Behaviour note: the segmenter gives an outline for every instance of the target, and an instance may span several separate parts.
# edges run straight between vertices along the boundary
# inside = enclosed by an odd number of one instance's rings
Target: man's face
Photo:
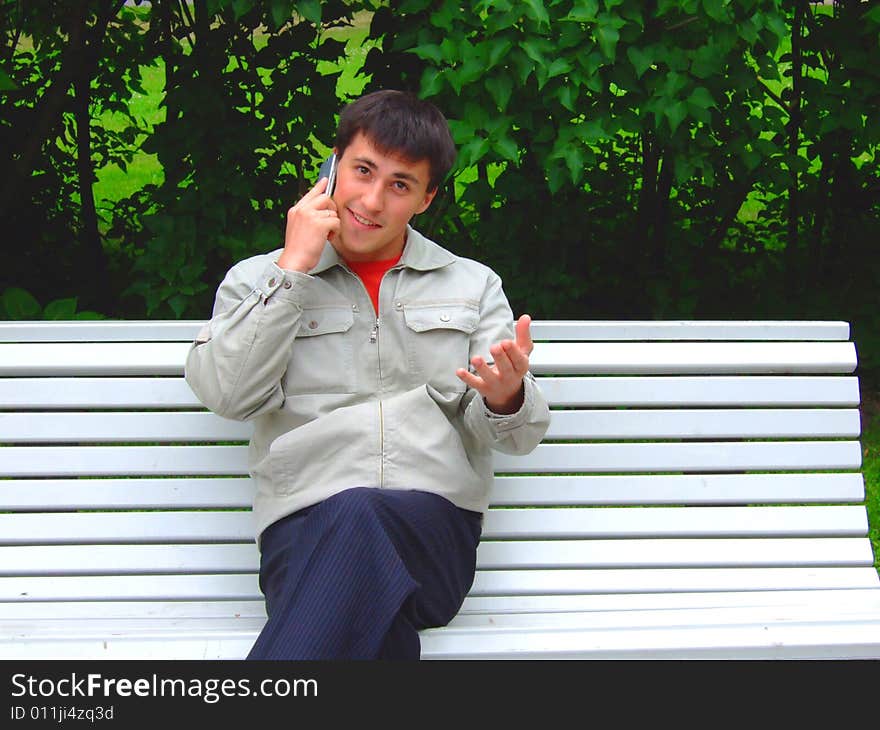
[[[355,262],[393,259],[401,253],[405,242],[406,226],[413,216],[426,210],[437,191],[427,191],[430,169],[428,159],[413,162],[400,157],[381,154],[364,134],[357,133],[339,160],[336,186],[333,198],[337,206],[340,223],[339,233],[330,241],[342,258]]]

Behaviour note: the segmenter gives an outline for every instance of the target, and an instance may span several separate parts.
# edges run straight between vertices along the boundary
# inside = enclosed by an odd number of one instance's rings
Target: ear
[[[415,214],[420,214],[424,212],[430,205],[438,192],[438,188],[434,188],[434,189],[426,192],[424,199],[420,207],[416,210]]]

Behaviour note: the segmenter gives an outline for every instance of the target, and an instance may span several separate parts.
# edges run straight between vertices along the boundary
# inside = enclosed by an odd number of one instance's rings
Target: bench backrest
[[[859,398],[855,351],[846,322],[535,322],[532,367],[555,411],[545,442],[525,458],[497,455],[493,506],[486,520],[476,580],[466,607],[473,610],[500,605],[555,610],[573,601],[617,595],[876,587],[861,473]],[[261,610],[245,451],[251,426],[218,418],[201,407],[182,378],[184,355],[201,322],[0,323],[0,601],[35,604],[62,601],[212,601]]]

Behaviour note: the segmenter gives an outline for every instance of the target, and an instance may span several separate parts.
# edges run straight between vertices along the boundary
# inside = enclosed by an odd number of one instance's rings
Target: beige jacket
[[[276,265],[280,250],[247,259],[232,267],[217,291],[213,314],[189,350],[185,378],[202,403],[222,417],[254,422],[248,462],[256,484],[254,503],[257,538],[266,527],[283,516],[355,486],[421,490],[439,494],[465,510],[486,511],[493,474],[490,449],[519,454],[531,452],[542,439],[549,424],[549,408],[530,372],[525,379],[525,402],[518,413],[502,416],[491,413],[478,393],[468,388],[455,374],[477,353],[490,360],[489,346],[514,335],[512,313],[497,275],[481,263],[456,256],[409,228],[401,261],[382,278],[378,319],[364,285],[327,243],[318,265],[308,274],[283,270]]]

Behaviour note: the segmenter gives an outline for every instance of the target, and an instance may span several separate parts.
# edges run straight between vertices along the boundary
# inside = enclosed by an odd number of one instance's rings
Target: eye
[[[402,181],[398,180],[393,183],[392,186],[397,192],[404,193],[409,191],[409,185]]]
[[[358,165],[355,169],[358,174],[362,176],[368,176],[370,173],[370,169],[366,166],[362,165]]]

